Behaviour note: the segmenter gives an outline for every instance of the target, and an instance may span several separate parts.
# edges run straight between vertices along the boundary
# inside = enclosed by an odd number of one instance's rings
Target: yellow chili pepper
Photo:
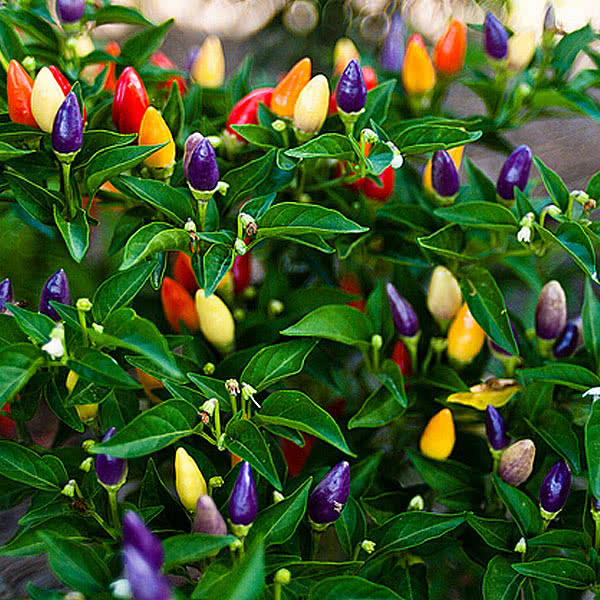
[[[195,511],[198,498],[203,495],[207,494],[207,487],[206,482],[201,472],[193,458],[188,454],[184,448],[180,447],[176,450],[175,463],[175,469],[176,489],[180,500],[184,507],[189,511]]]
[[[461,307],[462,301],[462,294],[458,282],[452,273],[444,266],[438,265],[434,270],[429,285],[427,299],[427,306],[432,315],[437,319],[441,321],[447,321],[453,318]]]
[[[52,132],[52,128],[57,111],[65,99],[65,95],[52,73],[47,67],[43,67],[37,75],[34,81],[31,97],[31,110],[34,118],[41,130],[48,133]]]
[[[280,117],[291,118],[294,113],[294,108],[299,95],[302,90],[310,80],[311,74],[311,58],[305,57],[298,62],[285,76],[278,84],[275,88],[272,95],[270,107],[272,111]]]
[[[360,55],[354,43],[348,38],[340,38],[336,43],[333,51],[334,75],[340,76],[352,58],[360,61]]]
[[[294,128],[300,133],[300,138],[310,137],[320,130],[324,122],[327,115],[329,104],[329,85],[327,79],[324,75],[320,74],[311,79],[309,83],[303,88],[299,95],[294,108],[293,119]]]
[[[220,87],[223,83],[225,78],[225,60],[220,39],[215,35],[209,35],[200,48],[191,68],[190,73],[191,79],[203,87],[212,88]]]
[[[428,191],[433,191],[432,180],[432,159],[429,159],[424,169],[422,177],[422,181],[424,188]],[[451,149],[447,151],[453,161],[458,171],[460,168],[464,150],[464,146],[459,146]]]
[[[85,404],[75,405],[75,408],[81,421],[85,423],[94,420],[97,416],[99,404],[95,403]],[[68,373],[65,385],[70,395],[78,382],[79,376],[74,371],[70,370]]]
[[[454,319],[449,329],[447,337],[447,352],[450,359],[460,364],[467,364],[471,362],[481,350],[485,341],[485,334],[483,330],[473,317],[466,303],[464,303]]]
[[[449,457],[454,447],[455,441],[455,429],[452,414],[449,409],[444,408],[433,416],[428,423],[421,436],[420,441],[420,448],[422,453],[427,457],[439,460],[443,460]]]
[[[161,144],[167,142],[167,145],[155,152],[143,161],[148,167],[155,168],[159,168],[172,167],[175,161],[175,144],[170,130],[160,113],[153,107],[151,106],[146,109],[140,125],[138,140],[138,145],[152,145]]]
[[[407,45],[401,74],[404,87],[407,94],[412,95],[421,95],[427,93],[434,87],[436,80],[435,70],[422,38],[417,34],[413,34],[410,38]]]
[[[525,68],[531,60],[534,54],[536,46],[535,32],[530,31],[522,31],[515,34],[508,39],[508,45],[507,64],[509,69],[519,71]]]
[[[452,394],[447,398],[447,402],[452,403],[456,403],[470,406],[479,410],[485,410],[489,404],[498,408],[508,403],[514,394],[522,389],[515,380],[509,379],[497,379],[493,378],[483,383],[472,386],[469,392],[460,392]]]
[[[233,350],[235,339],[235,324],[231,312],[225,303],[217,296],[213,294],[206,298],[204,295],[204,290],[200,289],[196,293],[195,298],[196,310],[198,314],[200,329],[207,340],[218,349],[221,353],[226,354]]]

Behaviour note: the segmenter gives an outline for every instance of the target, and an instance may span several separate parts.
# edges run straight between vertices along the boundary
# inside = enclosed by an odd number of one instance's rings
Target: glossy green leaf
[[[369,126],[370,121],[373,120],[379,124],[383,124],[387,118],[388,112],[392,97],[393,92],[397,83],[395,78],[381,83],[374,88],[368,91],[364,111],[359,117],[354,127],[355,132],[359,132],[365,127]]]
[[[466,521],[481,538],[491,547],[498,550],[509,552],[513,552],[519,537],[519,533],[514,523],[503,519],[481,517],[472,513],[468,513],[466,517]]]
[[[587,535],[580,531],[565,529],[557,529],[555,530],[549,530],[533,538],[527,539],[527,545],[531,548],[544,547],[567,548],[576,548],[586,550],[590,547],[591,541]]]
[[[192,564],[203,558],[209,557],[236,541],[237,537],[230,535],[225,536],[193,533],[172,536],[166,539],[163,543],[165,558],[163,569],[168,572],[178,565]]]
[[[79,263],[85,255],[89,246],[89,240],[90,230],[86,211],[79,208],[76,209],[76,213],[74,217],[71,221],[67,221],[55,203],[53,210],[55,223],[61,234],[72,258]]]
[[[120,58],[128,64],[131,64],[138,68],[146,63],[150,56],[162,46],[164,39],[174,22],[174,19],[170,19],[157,26],[145,29],[130,37],[122,44]]]
[[[66,424],[72,429],[81,433],[85,430],[85,426],[74,407],[66,404],[67,390],[60,389],[55,380],[51,380],[45,389],[45,399],[48,405],[58,418]]]
[[[34,488],[46,491],[58,491],[66,484],[68,476],[61,462],[54,456],[49,455],[42,457],[32,450],[11,441],[0,440],[0,471],[5,478],[22,483]]]
[[[119,269],[124,270],[131,268],[150,255],[160,252],[176,250],[184,250],[189,246],[190,240],[189,233],[182,229],[175,229],[167,223],[153,222],[144,226],[137,231],[129,239],[125,247],[122,262]]]
[[[417,238],[418,245],[429,253],[441,256],[446,259],[457,260],[463,262],[467,262],[471,259],[463,253],[463,248],[465,240],[465,236],[463,231],[458,225],[450,224],[430,235]]]
[[[394,138],[394,142],[403,155],[420,154],[442,150],[446,150],[475,141],[481,137],[482,131],[466,131],[461,128],[435,124],[433,125],[417,125],[404,130]]]
[[[354,149],[348,137],[335,133],[325,133],[295,148],[285,151],[285,155],[297,159],[314,159],[318,158],[327,159],[350,160],[354,160]]]
[[[3,347],[0,353],[0,406],[12,399],[14,395],[20,391],[43,363],[45,359],[44,355],[40,350],[28,343],[20,343]]]
[[[524,577],[521,576],[512,569],[510,560],[502,555],[495,555],[489,562],[486,569],[483,580],[483,600],[515,600],[524,581]]]
[[[594,395],[590,411],[585,425],[584,434],[584,442],[586,461],[588,469],[588,478],[591,495],[596,498],[600,498],[600,400]]]
[[[533,160],[542,178],[542,180],[551,200],[564,212],[567,210],[569,199],[569,192],[567,187],[558,174],[545,165],[539,158],[534,157]]]
[[[124,6],[114,5],[107,5],[97,11],[94,18],[95,26],[111,23],[119,23],[131,25],[146,26],[152,26],[151,22],[144,18],[142,14],[138,10]]]
[[[276,150],[272,149],[259,158],[234,169],[229,170],[223,177],[223,181],[229,184],[229,188],[226,196],[226,208],[233,206],[239,201],[249,198],[251,193],[265,180],[271,171],[275,162]]]
[[[281,145],[276,132],[272,128],[268,128],[260,125],[252,124],[244,124],[240,125],[232,125],[232,129],[240,135],[245,140],[252,145],[262,148],[273,148]]]
[[[325,579],[312,588],[309,598],[309,600],[402,600],[402,598],[390,589],[386,587],[356,576],[339,576]]]
[[[17,324],[30,340],[37,344],[41,344],[45,343],[50,339],[50,335],[56,324],[51,318],[43,314],[24,309],[15,304],[11,304],[10,310]]]
[[[518,378],[524,382],[533,381],[542,381],[564,386],[581,391],[587,390],[588,388],[600,386],[600,377],[591,371],[581,366],[567,363],[553,363],[541,367],[537,367],[522,369],[518,370]]]
[[[100,385],[105,385],[122,389],[137,389],[141,387],[139,383],[132,378],[127,372],[122,369],[114,358],[94,348],[89,348],[82,347],[74,349],[68,362],[68,367],[81,377]]]
[[[579,561],[563,557],[555,557],[535,561],[513,564],[512,568],[518,573],[525,576],[541,579],[559,586],[572,589],[585,589],[591,586],[595,581],[595,574],[592,568],[586,564]]]
[[[564,75],[569,70],[580,51],[585,49],[588,45],[596,39],[596,35],[587,23],[585,26],[564,36],[554,48],[552,60],[552,64],[557,70],[560,75]]]
[[[23,9],[13,9],[5,7],[0,15],[0,17],[13,25],[17,28],[26,33],[43,46],[51,51],[57,52],[59,47],[59,40],[57,32],[49,22],[38,14],[31,10]]]
[[[585,346],[593,360],[596,367],[600,366],[600,302],[595,294],[589,279],[586,279],[584,299],[581,315],[582,319],[583,335]]]
[[[81,150],[74,159],[72,169],[79,169],[87,166],[94,156],[108,148],[118,146],[126,146],[136,139],[137,134],[121,134],[117,132],[105,130],[91,130],[89,131],[84,131],[83,145]]]
[[[465,171],[467,175],[471,189],[471,194],[478,200],[482,200],[485,205],[489,207],[493,206],[498,207],[502,205],[496,203],[496,186],[468,157],[464,164]]]
[[[485,202],[474,201],[472,202],[464,202],[448,207],[439,208],[435,210],[435,215],[448,221],[466,226],[495,230],[516,231],[518,224],[517,219],[511,211],[502,205]]]
[[[492,474],[492,479],[496,490],[500,498],[519,528],[523,536],[530,537],[541,533],[543,525],[538,506],[523,492],[501,480],[496,474]]]
[[[205,297],[210,296],[216,289],[219,284],[233,265],[235,254],[232,247],[228,247],[221,244],[213,244],[206,252],[203,257],[203,286]]]
[[[24,210],[35,219],[45,224],[50,224],[54,223],[53,212],[53,206],[57,205],[62,207],[64,203],[62,196],[57,193],[43,187],[15,172],[10,171],[2,173],[14,194],[17,201]]]
[[[335,521],[334,526],[342,549],[348,558],[352,558],[356,546],[364,540],[366,535],[366,520],[360,505],[357,500],[350,496],[343,509],[338,519]]]

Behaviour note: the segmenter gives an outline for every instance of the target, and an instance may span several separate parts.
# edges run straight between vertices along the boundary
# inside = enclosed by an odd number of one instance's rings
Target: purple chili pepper
[[[115,486],[121,484],[125,479],[127,472],[127,460],[115,457],[105,454],[97,454],[95,466],[98,480],[105,486]],[[115,426],[107,430],[101,442],[109,440],[116,432]]]
[[[255,520],[258,510],[258,506],[257,493],[251,467],[248,462],[243,462],[228,503],[230,521],[234,525],[250,525]]]
[[[77,152],[81,149],[83,142],[83,120],[81,110],[76,96],[74,92],[69,92],[62,103],[57,112],[54,120],[52,132],[52,147],[55,152],[61,154],[72,154]]]
[[[414,337],[419,330],[419,325],[418,316],[409,302],[400,295],[392,283],[387,283],[386,288],[387,294],[390,302],[395,328],[398,334],[405,337]]]
[[[459,190],[459,176],[454,162],[446,150],[435,151],[432,160],[432,186],[439,196],[446,198],[451,197],[457,194]]]
[[[85,11],[85,0],[57,0],[56,5],[57,14],[61,23],[71,24],[72,23],[79,22]]]
[[[186,140],[184,147],[183,169],[186,179],[188,176],[188,166],[195,150],[199,144],[205,137],[199,132],[195,132],[190,134]]]
[[[558,281],[552,280],[545,285],[540,293],[535,310],[535,331],[538,338],[545,340],[553,340],[557,338],[565,328],[567,315],[566,297],[563,289]]]
[[[217,535],[227,535],[227,526],[212,497],[206,494],[199,497],[196,504],[196,509],[193,526],[194,533]]]
[[[360,111],[365,107],[367,91],[362,71],[359,63],[356,59],[352,59],[345,68],[338,82],[336,89],[336,100],[338,108],[347,113],[355,113]]]
[[[569,467],[565,461],[561,459],[553,466],[544,479],[540,488],[540,504],[542,509],[548,513],[557,513],[563,508],[567,500],[570,491],[571,483],[571,472]]]
[[[12,287],[10,279],[6,278],[0,282],[0,314],[7,312],[6,304],[13,302],[13,294]]]
[[[211,191],[215,189],[219,180],[219,171],[214,150],[208,139],[205,138],[198,143],[191,156],[187,166],[187,178],[190,185],[193,189],[200,191]]]
[[[554,343],[552,351],[555,358],[567,358],[573,354],[581,344],[581,340],[582,336],[580,319],[578,319],[579,323],[576,321],[568,323]]]
[[[505,200],[514,200],[514,186],[518,187],[523,192],[528,181],[532,160],[532,153],[530,148],[526,145],[521,145],[514,150],[507,158],[501,170],[496,187],[498,195]]]
[[[129,583],[134,600],[168,600],[172,597],[170,587],[167,578],[147,560],[142,552],[134,546],[125,546],[123,552],[123,560],[126,577]]]
[[[503,481],[512,485],[517,486],[527,480],[532,473],[536,450],[534,442],[529,439],[523,439],[514,443],[503,452],[500,462],[499,469],[499,474]]]
[[[309,497],[308,504],[308,511],[310,519],[316,524],[326,524],[334,522],[338,519],[348,499],[350,490],[350,476],[349,463],[344,460],[333,467],[325,476],[313,491]]]
[[[491,405],[488,405],[486,409],[486,420],[485,424],[486,428],[486,433],[489,444],[493,450],[501,450],[508,445],[509,441],[505,431],[505,424],[503,419],[498,410]]]
[[[493,59],[500,60],[506,57],[508,50],[508,34],[505,28],[502,24],[492,13],[487,13],[484,25],[484,45],[486,53]]]
[[[143,557],[146,562],[156,571],[160,569],[164,561],[164,552],[160,540],[152,534],[139,515],[133,511],[127,511],[123,518],[123,544],[124,548],[131,546],[135,548]]]
[[[404,58],[404,39],[406,31],[406,27],[400,15],[396,13],[392,16],[387,35],[382,45],[379,60],[383,69],[392,72],[399,72]]]
[[[48,302],[55,301],[67,305],[71,304],[71,299],[67,277],[65,271],[61,268],[51,276],[47,280],[42,290],[40,299],[39,312],[48,316],[54,320],[59,321],[60,317],[53,307]]]

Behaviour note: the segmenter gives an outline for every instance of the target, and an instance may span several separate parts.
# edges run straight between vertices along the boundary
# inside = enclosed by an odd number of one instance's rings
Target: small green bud
[[[203,368],[203,372],[207,375],[212,375],[215,371],[216,368],[213,362],[208,362],[204,364]]]
[[[275,574],[274,578],[274,582],[280,585],[288,585],[291,580],[291,574],[289,570],[284,568],[280,568]]]
[[[75,496],[76,483],[75,480],[69,480],[68,482],[61,491],[61,494],[71,498]]]
[[[284,500],[285,498],[285,496],[280,492],[276,490],[274,490],[273,493],[273,503],[276,504]]]
[[[85,472],[89,472],[93,466],[94,460],[92,457],[87,457],[89,458],[84,459],[79,466],[79,469]]]
[[[425,506],[423,497],[419,494],[415,496],[414,496],[409,503],[408,508],[409,511],[420,511],[424,510]]]
[[[267,310],[270,317],[275,317],[283,313],[285,307],[284,306],[283,302],[277,299],[271,299],[268,304]]]
[[[513,551],[523,554],[527,551],[527,545],[526,541],[524,537],[521,537],[517,543]]]
[[[381,336],[382,335],[376,334],[374,335],[373,335],[371,339],[371,343],[372,347],[376,350],[380,350],[383,345],[383,340]]]
[[[365,551],[368,554],[372,554],[375,550],[376,549],[376,545],[373,541],[365,539],[361,543],[361,549]]]
[[[92,305],[91,301],[87,298],[79,298],[76,303],[76,307],[78,311],[87,312],[88,312],[92,309]]]
[[[96,445],[96,441],[91,439],[89,439],[82,442],[82,448],[84,451],[89,453],[94,446]]]
[[[271,125],[274,130],[278,132],[283,132],[287,127],[287,125],[284,120],[278,119],[274,121],[273,121]]]

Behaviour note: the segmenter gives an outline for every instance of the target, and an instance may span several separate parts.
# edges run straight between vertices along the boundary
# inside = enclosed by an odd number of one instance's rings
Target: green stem
[[[274,585],[273,592],[273,596],[274,600],[281,600],[282,589],[282,585],[279,583],[275,582]]]
[[[322,533],[321,531],[317,531],[313,528],[311,531],[311,540],[312,544],[311,549],[311,560],[315,560],[320,544]]]
[[[63,181],[63,186],[65,197],[65,217],[67,221],[71,221],[75,215],[76,211],[70,178],[71,163],[62,161],[61,162]]]
[[[89,345],[89,341],[87,329],[87,325],[84,311],[78,310],[78,317],[81,330],[82,334],[83,346],[86,347]]]
[[[281,132],[283,139],[284,145],[287,149],[288,148],[290,144],[289,137],[289,133],[287,124],[286,122],[286,126]]]
[[[433,353],[433,348],[432,339],[430,339],[430,340],[426,356],[425,357],[422,364],[422,373],[426,375]]]
[[[357,561],[358,559],[361,547],[361,544],[359,543],[355,546],[352,558],[352,561]]]
[[[232,414],[234,415],[238,412],[237,399],[237,395],[234,393],[229,395],[230,400],[232,408]]]
[[[594,519],[595,523],[595,528],[594,547],[598,553],[599,549],[600,551],[600,521],[596,519]]]
[[[8,61],[2,52],[0,52],[0,63],[4,70],[7,71],[8,71],[9,62]]]
[[[110,487],[112,488],[107,489],[109,501],[111,522],[112,526],[118,531],[120,527],[120,524],[118,515],[117,496],[117,489]]]
[[[220,408],[218,400],[217,400],[215,405],[214,412],[214,417],[216,437],[216,438],[218,442],[221,438],[221,425],[220,412]]]
[[[207,211],[207,206],[208,202],[203,200],[198,200],[198,230],[202,232],[205,230],[206,215]]]
[[[304,191],[305,175],[305,170],[303,164],[298,167],[297,183],[296,192],[296,198],[299,202]]]
[[[94,509],[91,509],[87,512],[112,538],[116,540],[118,539],[114,529],[108,526],[104,520]]]

